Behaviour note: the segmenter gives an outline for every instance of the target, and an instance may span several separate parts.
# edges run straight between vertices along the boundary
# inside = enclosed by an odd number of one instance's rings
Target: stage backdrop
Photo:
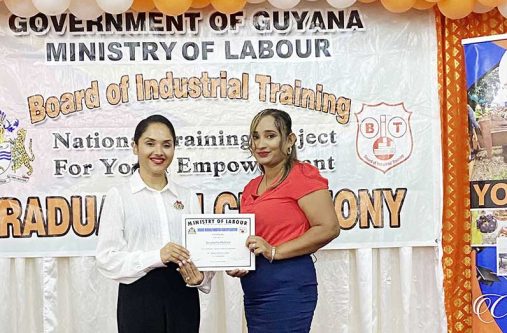
[[[176,181],[192,188],[200,198],[204,213],[237,212],[243,185],[260,173],[247,148],[249,122],[263,108],[280,108],[291,114],[300,159],[314,164],[329,181],[329,186],[342,229],[341,235],[328,248],[435,246],[440,238],[442,204],[439,106],[437,88],[435,22],[426,14],[398,24],[385,24],[377,6],[361,6],[344,10],[325,8],[309,2],[293,11],[276,10],[267,4],[251,5],[242,12],[226,15],[210,11],[189,12],[177,17],[168,17],[158,13],[126,13],[118,15],[104,15],[93,21],[81,21],[69,14],[53,17],[40,14],[28,19],[12,16],[2,4],[0,14],[0,92],[0,256],[69,256],[93,254],[105,192],[112,186],[126,180],[135,161],[130,145],[134,127],[143,118],[152,114],[165,114],[176,126],[177,150],[170,171]]]

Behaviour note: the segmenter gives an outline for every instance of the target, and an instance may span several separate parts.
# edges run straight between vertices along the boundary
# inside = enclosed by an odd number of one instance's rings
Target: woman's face
[[[252,135],[253,145],[253,154],[258,163],[266,167],[273,167],[278,165],[286,159],[286,155],[281,149],[287,149],[286,144],[281,145],[282,141],[282,137],[275,125],[275,119],[271,116],[266,116],[261,119]]]
[[[174,155],[174,139],[168,127],[161,123],[151,123],[146,129],[139,139],[138,143],[134,143],[134,154],[138,156],[140,172],[155,175],[164,175],[167,169],[171,163]]]

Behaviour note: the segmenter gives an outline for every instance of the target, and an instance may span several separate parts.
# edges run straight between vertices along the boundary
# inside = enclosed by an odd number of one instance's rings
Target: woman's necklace
[[[282,173],[284,169],[282,168],[281,168],[274,177],[273,180],[270,185],[271,186],[278,181],[278,180]],[[268,190],[268,183],[267,176],[265,173],[264,176],[265,190]]]

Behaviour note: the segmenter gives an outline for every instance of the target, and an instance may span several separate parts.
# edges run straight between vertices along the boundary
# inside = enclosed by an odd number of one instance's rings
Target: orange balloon
[[[464,18],[472,12],[474,5],[474,0],[440,0],[437,5],[441,13],[448,18],[453,19],[457,19]]]
[[[381,2],[386,9],[391,12],[396,13],[400,13],[405,12],[412,8],[416,1],[417,0],[381,0]]]
[[[147,12],[153,10],[155,7],[153,0],[134,0],[131,6],[131,9],[138,12]]]
[[[211,3],[214,8],[218,11],[225,14],[230,14],[235,13],[242,10],[246,4],[246,0],[211,0]]]
[[[372,3],[378,0],[358,0],[359,2],[366,3]]]
[[[191,6],[192,0],[154,0],[154,4],[159,11],[167,15],[172,16],[176,16],[182,14],[188,10]]]
[[[199,9],[207,7],[210,3],[210,0],[193,0],[191,6],[193,8]]]
[[[425,0],[428,2],[436,3],[442,0]]]
[[[416,0],[416,2],[413,6],[413,8],[420,10],[425,10],[430,8],[434,6],[436,4],[433,2],[429,2],[426,0]]]
[[[483,5],[489,7],[495,7],[502,4],[505,1],[501,0],[478,0],[476,1]]]

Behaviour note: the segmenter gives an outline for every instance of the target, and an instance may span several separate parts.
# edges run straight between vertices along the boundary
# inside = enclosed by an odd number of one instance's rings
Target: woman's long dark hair
[[[150,125],[156,123],[160,123],[166,126],[169,130],[175,141],[176,139],[175,131],[173,124],[165,117],[161,115],[152,115],[140,121],[136,127],[133,140],[137,146],[139,143],[139,139]],[[135,172],[139,167],[139,161],[133,167],[132,171]]]
[[[250,128],[249,149],[252,154],[254,154],[255,147],[253,139],[253,134],[262,118],[268,116],[272,116],[274,119],[274,123],[281,136],[280,149],[285,155],[284,171],[282,176],[278,182],[272,186],[272,188],[276,187],[286,179],[293,165],[297,160],[297,155],[295,143],[289,147],[290,152],[282,150],[283,146],[287,141],[289,136],[292,132],[292,121],[289,114],[287,112],[277,109],[268,108],[261,111],[254,117],[251,123]],[[264,172],[264,167],[259,164],[259,168],[263,174]]]

